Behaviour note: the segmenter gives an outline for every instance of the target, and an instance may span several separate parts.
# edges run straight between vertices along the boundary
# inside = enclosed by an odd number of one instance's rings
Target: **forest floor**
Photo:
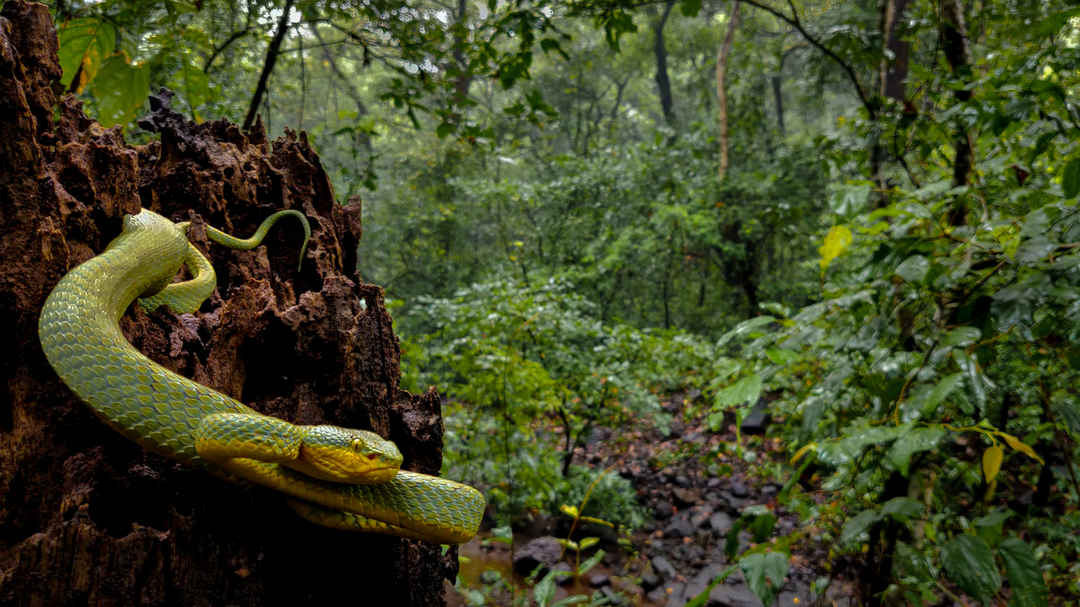
[[[743,449],[756,455],[751,463],[737,453],[734,417],[720,433],[709,431],[704,412],[694,413],[693,402],[699,393],[669,397],[664,407],[675,418],[668,432],[654,426],[621,430],[618,434],[604,427],[594,431],[587,444],[575,453],[575,461],[599,469],[608,469],[632,481],[638,500],[651,518],[621,542],[616,534],[599,525],[588,525],[573,535],[575,540],[592,534],[602,539],[598,546],[606,551],[602,562],[579,578],[566,577],[554,595],[556,600],[572,595],[602,593],[616,605],[651,607],[680,607],[706,590],[711,581],[733,564],[724,551],[728,534],[748,507],[763,506],[777,518],[768,541],[791,534],[799,525],[798,517],[778,504],[777,497],[786,479],[767,477],[787,455],[778,440],[742,433]],[[463,593],[487,596],[496,605],[524,604],[523,597],[531,587],[520,573],[527,573],[538,563],[558,570],[574,560],[555,540],[567,534],[566,517],[554,518],[538,515],[528,529],[515,531],[513,548],[484,534],[460,548],[463,561],[459,584]],[[854,585],[828,571],[827,546],[823,546],[812,529],[801,529],[803,538],[791,546],[790,568],[774,605],[828,605],[840,607],[857,604]],[[705,607],[755,607],[761,605],[736,566],[733,573],[709,592]],[[831,575],[835,577],[823,596],[814,596],[812,582]],[[749,530],[738,532],[739,554],[755,544]],[[447,592],[450,607],[471,604],[458,589]]]

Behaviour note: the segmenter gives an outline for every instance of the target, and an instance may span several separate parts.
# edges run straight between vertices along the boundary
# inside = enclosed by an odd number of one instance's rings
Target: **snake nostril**
[[[369,454],[366,456],[368,460],[373,461],[377,459],[378,458],[378,454],[372,453],[373,454]]]

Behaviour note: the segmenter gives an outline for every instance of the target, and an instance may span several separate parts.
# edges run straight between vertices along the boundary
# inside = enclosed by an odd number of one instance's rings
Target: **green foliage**
[[[664,425],[667,421],[655,392],[661,379],[684,376],[701,367],[708,350],[684,334],[643,332],[623,325],[606,326],[588,314],[595,306],[554,280],[532,288],[511,280],[474,285],[458,292],[454,299],[423,299],[401,323],[419,334],[414,344],[406,339],[406,353],[422,347],[426,355],[422,384],[437,384],[452,401],[446,408],[447,469],[450,475],[487,488],[499,520],[510,521],[531,508],[554,512],[562,505],[578,503],[589,490],[594,495],[584,513],[634,528],[643,521],[631,484],[614,474],[597,479],[595,471],[571,465],[572,450],[586,441],[593,427],[619,428],[633,421]]]

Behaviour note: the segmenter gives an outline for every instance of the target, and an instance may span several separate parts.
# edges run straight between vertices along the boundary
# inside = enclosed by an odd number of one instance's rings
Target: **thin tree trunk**
[[[718,174],[721,181],[725,176],[729,165],[728,106],[725,81],[728,61],[739,14],[740,4],[738,0],[734,0],[732,12],[728,22],[727,30],[724,41],[717,58],[716,77],[716,84],[719,108],[720,160]]]
[[[785,131],[783,107],[781,83],[781,77],[780,73],[776,73],[770,78],[774,95],[776,113],[778,128],[781,134],[784,135]]]
[[[947,60],[954,75],[964,81],[971,77],[971,57],[964,17],[963,7],[958,0],[944,0],[942,7],[943,11],[942,34],[943,49]],[[972,166],[972,151],[967,130],[958,122],[955,141],[956,157],[954,162],[953,185],[958,186],[966,185]],[[965,102],[971,99],[972,93],[967,89],[955,90],[954,97],[960,102]]]
[[[942,4],[942,18],[941,33],[943,50],[954,76],[962,81],[968,81],[971,77],[971,57],[964,17],[963,7],[958,0],[944,0]],[[969,176],[973,165],[973,151],[969,133],[962,122],[958,120],[955,124],[956,131],[954,140],[955,156],[952,182],[954,187],[967,185]],[[962,197],[957,196],[953,203],[948,216],[949,225],[964,225],[966,212]],[[959,89],[954,92],[955,99],[960,103],[969,102],[973,93],[967,89]]]
[[[265,93],[269,77],[273,70],[282,43],[288,28],[294,0],[286,0],[282,15],[278,22],[277,29],[269,45],[263,67],[245,119],[241,130],[248,131],[254,123],[259,106]]]
[[[662,15],[655,25],[655,36],[654,49],[657,65],[657,70],[655,78],[658,88],[663,114],[666,122],[670,125],[674,124],[674,118],[673,102],[670,81],[667,69],[667,54],[663,36],[663,29],[675,4],[675,0],[667,0]]]
[[[892,56],[891,61],[887,56],[882,59],[880,69],[881,96],[891,98],[903,102],[907,96],[905,91],[910,51],[910,42],[898,38],[896,24],[901,21],[908,4],[908,0],[886,0],[883,15],[883,23],[882,32],[886,42],[885,47]]]

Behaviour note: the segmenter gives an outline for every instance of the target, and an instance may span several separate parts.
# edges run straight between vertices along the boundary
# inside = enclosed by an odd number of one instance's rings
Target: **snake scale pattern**
[[[39,337],[46,357],[64,383],[110,426],[152,452],[232,478],[240,477],[290,495],[289,504],[301,516],[322,526],[388,534],[446,544],[463,543],[475,535],[485,508],[485,497],[472,487],[442,478],[396,470],[401,458],[393,444],[369,433],[326,426],[296,426],[261,414],[229,397],[165,369],[136,350],[122,335],[118,320],[137,297],[148,310],[165,304],[178,313],[194,312],[214,288],[215,278],[209,262],[187,239],[187,223],[176,223],[145,209],[138,214],[125,216],[122,233],[101,253],[67,273],[48,296],[39,320]],[[363,462],[397,458],[392,470],[382,467],[376,481],[362,480],[339,482],[305,473],[313,465],[291,461],[298,452],[316,452],[320,448],[332,457],[363,451]],[[254,237],[243,241],[208,227],[209,239],[232,248],[253,249],[277,218],[294,214],[307,227],[306,217],[296,211],[280,211],[265,220]],[[311,435],[314,428],[330,429],[345,444],[284,446],[287,432]],[[181,266],[186,266],[193,279],[172,283]],[[246,425],[230,425],[229,416],[255,421]],[[224,430],[206,430],[211,420],[222,422]],[[378,445],[368,448],[365,435],[370,435]],[[253,436],[252,426],[262,430],[262,435]],[[312,440],[323,440],[319,430]]]

